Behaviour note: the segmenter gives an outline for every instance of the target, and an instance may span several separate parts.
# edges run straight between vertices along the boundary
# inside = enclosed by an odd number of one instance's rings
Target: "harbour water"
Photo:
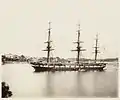
[[[2,81],[4,81],[9,84],[11,90],[13,94],[12,98],[19,97],[117,97],[118,95],[118,63],[114,62],[112,62],[108,64],[105,71],[103,72],[76,72],[78,71],[74,72],[47,72],[35,73],[33,68],[28,64],[8,64],[2,65]]]

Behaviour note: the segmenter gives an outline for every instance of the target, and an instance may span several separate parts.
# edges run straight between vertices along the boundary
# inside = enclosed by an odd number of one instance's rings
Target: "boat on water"
[[[50,71],[91,71],[89,70],[95,71],[93,70],[99,71],[103,71],[106,66],[106,63],[101,62],[97,62],[97,54],[99,53],[98,50],[98,35],[96,35],[96,44],[94,48],[95,48],[95,57],[94,62],[87,63],[81,62],[80,61],[80,55],[81,51],[85,51],[86,50],[82,48],[80,44],[84,42],[80,41],[80,23],[79,26],[78,24],[79,28],[77,32],[78,32],[78,37],[77,42],[73,42],[76,43],[77,43],[77,45],[76,50],[71,50],[73,51],[77,51],[77,55],[76,62],[75,64],[70,64],[69,63],[69,67],[65,67],[68,66],[68,65],[63,63],[57,62],[58,63],[54,62],[51,62],[50,59],[50,52],[53,50],[51,44],[52,41],[50,39],[51,33],[51,29],[50,25],[51,23],[49,22],[48,37],[48,38],[47,42],[44,43],[47,43],[47,48],[44,50],[42,51],[47,51],[47,59],[46,63],[40,62],[30,62],[30,63],[35,70],[35,72],[39,72]],[[64,67],[62,67],[63,65]],[[57,66],[59,67],[56,67]],[[71,67],[72,66],[74,67]]]
[[[37,63],[37,64],[31,62],[32,67],[35,69],[35,72],[39,72],[50,71],[92,71],[90,70],[95,71],[103,71],[106,66],[106,63],[85,63],[77,65],[72,65],[75,67],[68,66],[70,67],[66,67],[66,65],[62,65],[52,64],[46,64],[40,63],[42,64],[38,63],[40,64]],[[61,66],[65,66],[64,67],[60,67]],[[59,67],[55,67],[58,66],[59,66]]]

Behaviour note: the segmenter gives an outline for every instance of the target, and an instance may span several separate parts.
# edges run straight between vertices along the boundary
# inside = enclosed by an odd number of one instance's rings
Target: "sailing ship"
[[[47,51],[47,61],[46,63],[40,62],[30,62],[30,63],[35,70],[35,72],[51,71],[88,71],[92,70],[103,71],[103,70],[106,66],[106,63],[97,62],[98,46],[98,36],[96,36],[96,44],[94,48],[95,48],[95,57],[94,62],[90,63],[88,63],[80,62],[80,57],[81,51],[85,51],[87,49],[83,49],[80,44],[84,42],[80,41],[80,24],[78,25],[79,27],[77,33],[78,33],[78,37],[77,42],[73,42],[76,43],[77,43],[77,47],[76,48],[78,49],[74,50],[71,51],[77,51],[77,55],[76,62],[75,64],[70,64],[69,67],[66,67],[68,64],[58,63],[60,62],[55,63],[50,61],[50,53],[53,49],[54,50],[51,45],[51,41],[52,42],[50,38],[51,34],[51,22],[49,22],[48,37],[48,38],[47,42],[44,43],[47,43],[47,48],[44,50],[42,51]],[[54,67],[56,66],[60,66],[58,67]],[[60,67],[61,66],[65,66],[64,67]],[[71,67],[72,66],[74,67]]]

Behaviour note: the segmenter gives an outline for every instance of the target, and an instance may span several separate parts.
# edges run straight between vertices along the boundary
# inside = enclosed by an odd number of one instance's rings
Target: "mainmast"
[[[80,24],[78,24],[78,32],[77,30],[78,34],[78,37],[77,42],[73,42],[78,44],[77,45],[76,50],[71,50],[73,51],[77,51],[77,57],[76,59],[78,66],[80,62],[79,63],[80,59],[80,55],[81,51],[85,51],[86,50],[81,48],[83,47],[79,46],[81,45],[79,44],[84,42],[80,41]]]
[[[99,52],[98,47],[99,49],[98,44],[98,33],[96,36],[96,41],[94,49],[95,48],[94,54],[95,52],[95,64],[97,60],[97,55]]]
[[[50,51],[54,50],[53,48],[52,50],[51,42],[53,41],[50,40],[51,32],[51,22],[49,22],[48,37],[48,41],[44,43],[47,43],[47,47],[46,50],[42,50],[45,51],[47,51],[47,63],[51,62],[50,61]]]

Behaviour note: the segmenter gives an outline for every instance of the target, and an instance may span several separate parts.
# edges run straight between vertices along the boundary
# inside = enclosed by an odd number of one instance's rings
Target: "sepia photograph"
[[[2,79],[1,86],[2,98],[67,98],[118,98],[119,78],[118,80],[119,70],[119,52],[120,48],[119,43],[119,37],[120,29],[119,31],[120,21],[119,7],[120,1],[118,0],[5,0],[0,4],[2,10],[0,10],[1,14],[0,25],[1,29],[0,32],[0,43],[1,47],[0,51],[1,55],[1,67],[2,71],[1,78]]]

